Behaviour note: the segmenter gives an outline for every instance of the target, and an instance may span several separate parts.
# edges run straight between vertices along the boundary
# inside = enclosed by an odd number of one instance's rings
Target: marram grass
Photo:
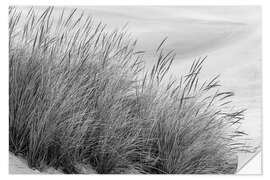
[[[144,66],[143,51],[136,50],[136,40],[131,38],[128,33],[122,30],[108,31],[104,23],[93,21],[92,17],[74,11],[68,12],[63,10],[57,17],[51,6],[41,13],[32,7],[27,13],[15,7],[10,7],[9,14],[9,150],[26,158],[29,166],[42,170],[46,165],[61,169],[66,173],[79,173],[78,164],[91,165],[97,173],[105,174],[109,173],[192,174],[235,173],[237,166],[237,152],[250,148],[238,140],[246,134],[236,129],[243,117],[243,110],[234,111],[230,106],[231,97],[234,93],[221,91],[218,76],[204,82],[199,81],[199,75],[206,57],[195,60],[190,69],[189,73],[171,81],[164,80],[173,62],[175,55],[174,51],[167,52],[164,48],[165,40],[154,50],[158,58],[149,72]]]

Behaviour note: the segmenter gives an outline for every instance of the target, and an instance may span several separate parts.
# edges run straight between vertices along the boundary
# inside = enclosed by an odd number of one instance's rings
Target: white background
[[[59,0],[55,1],[43,0],[36,1],[30,0],[14,0],[12,1],[5,1],[1,3],[0,15],[1,23],[0,32],[1,56],[0,64],[1,71],[0,69],[1,88],[0,86],[1,117],[0,134],[2,148],[0,148],[1,152],[0,165],[1,179],[12,178],[35,178],[62,178],[60,177],[73,179],[74,177],[70,176],[47,176],[47,175],[35,177],[35,175],[8,175],[8,100],[8,6],[11,5],[82,5],[201,5],[262,5],[263,23],[263,34],[262,38],[263,42],[263,65],[262,63],[263,71],[263,127],[269,127],[269,115],[266,110],[270,107],[269,102],[269,96],[268,92],[270,92],[268,80],[270,70],[268,70],[269,66],[269,45],[270,36],[269,38],[270,29],[269,24],[270,10],[269,1],[257,0],[191,0],[154,0],[111,0],[87,0]],[[255,158],[242,170],[241,174],[260,174],[260,164],[261,156],[263,160],[261,168],[263,168],[263,176],[259,175],[253,176],[255,175],[236,175],[238,176],[230,175],[222,176],[208,175],[200,176],[198,177],[207,179],[212,178],[254,178],[265,178],[270,174],[266,164],[269,159],[267,153],[263,153]],[[81,175],[75,177],[77,178],[108,178],[126,179],[127,177],[122,175],[109,175],[103,176],[97,175],[85,176]],[[263,128],[263,152],[270,152],[269,151],[269,144],[266,142],[269,131]],[[162,178],[163,180],[164,176],[157,176],[153,175],[147,176],[142,176],[130,175],[128,178]],[[165,178],[182,178],[178,175],[170,175]],[[184,178],[196,178],[197,175],[188,175]]]

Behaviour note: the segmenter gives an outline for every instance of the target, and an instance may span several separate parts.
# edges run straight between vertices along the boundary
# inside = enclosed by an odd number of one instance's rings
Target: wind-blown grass
[[[204,82],[199,82],[199,74],[206,57],[195,60],[190,69],[189,73],[178,79],[168,81],[164,79],[168,73],[175,56],[174,51],[167,51],[163,48],[166,40],[162,41],[155,51],[157,56],[157,61],[149,72],[144,66],[144,52],[136,49],[136,40],[131,38],[124,30],[106,31],[106,25],[101,22],[94,22],[92,17],[82,14],[75,17],[76,10],[67,13],[63,10],[59,17],[54,16],[52,7],[48,8],[39,15],[33,7],[26,14],[13,7],[9,10],[9,150],[26,158],[30,167],[41,169],[46,166],[51,166],[62,169],[67,173],[80,173],[77,164],[89,164],[99,173],[170,173],[174,174],[207,173],[235,173],[237,165],[237,152],[249,148],[238,139],[246,134],[236,129],[242,118],[244,110],[233,110],[230,106],[230,99],[233,93],[221,91],[218,76]]]

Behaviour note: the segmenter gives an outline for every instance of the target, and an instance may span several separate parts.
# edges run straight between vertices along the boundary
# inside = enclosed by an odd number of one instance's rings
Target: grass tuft
[[[172,51],[167,51],[163,48],[167,38],[162,41],[155,51],[157,59],[150,72],[145,68],[143,56],[144,52],[136,49],[137,40],[130,37],[127,32],[120,30],[108,31],[105,24],[96,21],[90,16],[77,12],[77,10],[56,12],[52,6],[41,13],[35,8],[31,8],[28,12],[22,11],[15,7],[10,7],[9,14],[9,150],[26,158],[30,167],[41,169],[49,165],[61,169],[67,173],[81,173],[77,167],[78,164],[90,165],[99,173],[147,173],[184,174],[235,173],[237,166],[237,152],[250,148],[238,140],[245,134],[236,128],[243,118],[244,110],[231,110],[230,105],[232,92],[224,92],[220,90],[220,84],[217,76],[205,82],[199,81],[199,75],[206,57],[194,61],[188,73],[180,78],[170,81],[164,80],[172,64],[176,54]]]

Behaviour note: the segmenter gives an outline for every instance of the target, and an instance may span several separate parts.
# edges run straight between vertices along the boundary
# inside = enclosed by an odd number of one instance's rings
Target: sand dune
[[[9,174],[61,174],[63,173],[59,171],[54,169],[55,168],[49,168],[47,169],[43,172],[41,172],[37,170],[29,168],[29,166],[27,164],[26,160],[21,157],[17,156],[10,152],[9,155]]]
[[[9,174],[62,174],[64,173],[60,170],[57,170],[51,167],[48,168],[43,170],[42,172],[38,171],[39,170],[32,169],[28,166],[26,161],[24,158],[17,156],[16,157],[13,153],[9,152]],[[96,174],[96,170],[95,172],[92,167],[80,164],[77,164],[76,168],[80,173],[81,174]]]
[[[40,174],[40,172],[36,170],[30,169],[27,164],[27,163],[24,159],[14,155],[13,153],[9,153],[9,174]]]

